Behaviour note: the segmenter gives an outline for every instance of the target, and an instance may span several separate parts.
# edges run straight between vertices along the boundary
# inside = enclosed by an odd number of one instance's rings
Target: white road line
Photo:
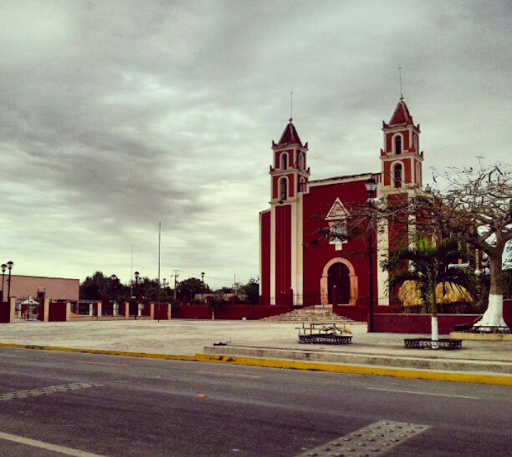
[[[48,450],[67,455],[77,457],[105,457],[98,454],[88,452],[74,449],[40,441],[35,440],[14,435],[0,432],[0,439],[6,440],[34,447]]]
[[[455,398],[474,399],[480,399],[479,397],[471,396],[454,395],[444,394],[431,393],[425,392],[421,392],[402,390],[396,390],[381,388],[376,388],[368,387],[365,389],[372,390],[399,393],[406,393],[420,395],[435,396]]]
[[[261,376],[250,375],[234,374],[230,374],[220,373],[208,371],[195,371],[198,373],[209,374],[217,376],[231,377],[235,377],[250,378],[260,379],[263,377]]]
[[[0,402],[29,398],[33,397],[61,392],[73,391],[85,388],[90,388],[99,386],[99,384],[87,383],[73,383],[71,384],[52,386],[21,391],[4,393],[5,394],[0,394]]]
[[[414,424],[383,420],[369,425],[361,429],[348,434],[310,450],[307,450],[296,457],[326,457],[351,456],[355,457],[372,456],[379,456],[384,454],[388,454],[391,449],[402,444],[406,441],[430,429],[427,425]]]

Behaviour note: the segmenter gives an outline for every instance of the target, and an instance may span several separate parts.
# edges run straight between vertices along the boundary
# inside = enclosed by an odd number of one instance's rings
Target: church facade
[[[317,180],[310,180],[311,171],[308,162],[308,143],[303,143],[291,119],[277,143],[272,143],[272,164],[270,168],[270,208],[260,213],[260,304],[305,306],[334,303],[352,305],[368,303],[370,284],[370,264],[373,264],[373,290],[381,305],[387,305],[385,285],[388,276],[378,265],[380,258],[392,242],[393,234],[392,228],[386,223],[379,232],[372,235],[377,247],[370,262],[369,254],[367,240],[361,237],[343,241],[330,236],[319,242],[319,232],[341,230],[346,205],[363,204],[369,199],[365,184],[368,179],[373,178],[377,182],[376,199],[384,198],[398,194],[412,197],[422,192],[422,173],[423,153],[419,150],[420,127],[414,123],[405,101],[401,98],[397,105],[389,123],[383,122],[383,147],[380,152],[380,172],[335,177]]]

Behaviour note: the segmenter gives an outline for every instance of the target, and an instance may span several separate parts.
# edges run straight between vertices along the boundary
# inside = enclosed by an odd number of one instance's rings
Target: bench
[[[328,344],[332,345],[351,344],[352,340],[352,335],[346,335],[342,334],[347,330],[344,328],[340,328],[334,323],[310,323],[307,327],[304,323],[302,327],[298,327],[299,333],[299,344]]]

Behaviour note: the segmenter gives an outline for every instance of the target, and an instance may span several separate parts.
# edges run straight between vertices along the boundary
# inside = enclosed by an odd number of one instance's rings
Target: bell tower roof
[[[292,122],[292,118],[290,118],[289,123],[285,128],[278,143],[277,142],[277,147],[281,147],[285,146],[289,144],[298,144],[303,147],[303,145],[295,127]]]
[[[413,124],[413,119],[403,98],[401,98],[397,105],[390,121],[388,125],[391,126],[402,124]]]

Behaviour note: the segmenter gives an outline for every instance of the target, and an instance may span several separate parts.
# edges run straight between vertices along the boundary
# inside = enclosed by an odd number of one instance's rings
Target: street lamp
[[[11,271],[13,267],[14,263],[11,261],[10,260],[7,264],[8,272],[8,302],[10,302],[11,280]]]
[[[140,274],[137,270],[134,274],[135,278],[135,297],[136,301],[135,312],[135,321],[137,318],[139,309],[138,294],[138,286],[139,282]]]
[[[204,301],[204,279],[205,273],[203,272],[201,273],[202,283],[202,301]]]
[[[368,330],[371,334],[374,330],[373,321],[373,300],[374,302],[373,292],[373,231],[370,226],[369,239],[369,276],[370,280],[369,291],[369,326]],[[370,209],[373,205],[373,200],[374,194],[377,188],[376,180],[372,176],[365,182],[365,186],[368,193],[368,198],[367,202]]]
[[[4,299],[4,284],[5,272],[7,268],[7,266],[6,264],[2,264],[1,266],[2,272],[2,281],[1,298],[0,303],[3,303]]]

